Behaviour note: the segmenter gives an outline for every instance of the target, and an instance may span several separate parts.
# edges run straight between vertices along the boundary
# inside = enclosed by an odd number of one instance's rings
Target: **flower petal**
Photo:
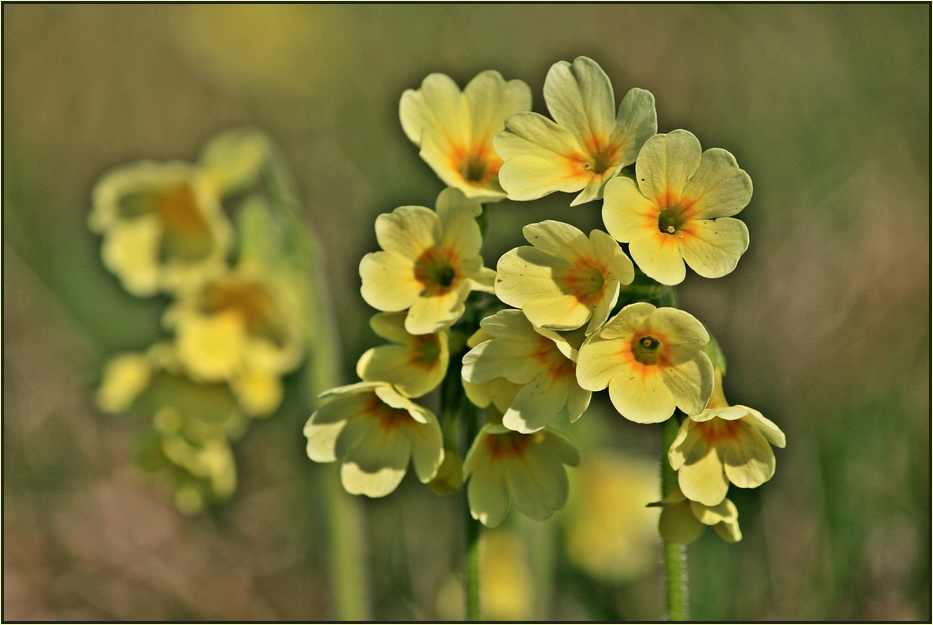
[[[729,482],[723,470],[723,464],[717,452],[717,447],[699,444],[695,444],[686,458],[686,462],[678,471],[678,483],[685,496],[691,500],[699,502],[707,506],[714,506],[720,504],[727,495]]]
[[[677,504],[663,506],[659,520],[659,532],[663,540],[672,543],[685,545],[694,542],[704,531],[705,527],[692,513],[689,502],[685,501]]]
[[[720,443],[720,451],[725,470],[725,474],[732,483],[741,488],[755,488],[771,479],[775,470],[775,457],[770,445],[767,440],[757,428],[743,420],[742,425],[736,432],[736,439],[723,439]]]
[[[473,517],[488,527],[495,527],[503,520],[508,510],[510,500],[503,473],[492,465],[484,439],[487,434],[482,429],[470,449],[464,462],[464,476],[471,476],[467,491],[470,510]]]
[[[546,428],[540,432],[541,441],[537,442],[542,453],[548,453],[560,462],[569,466],[576,467],[580,461],[580,457],[579,452],[573,443],[567,436],[552,428]]]
[[[411,444],[412,462],[416,473],[421,483],[426,483],[433,479],[442,463],[444,458],[444,453],[441,430],[437,421],[432,414],[432,420],[427,424],[411,424],[405,428]]]
[[[521,458],[507,458],[503,462],[509,493],[516,508],[525,515],[536,520],[543,520],[549,518],[555,510],[562,508],[566,502],[569,490],[569,483],[564,466],[548,455],[542,454],[532,445]]]
[[[701,145],[693,134],[684,130],[675,130],[666,134],[657,134],[647,140],[639,153],[636,163],[636,177],[640,190],[645,197],[659,205],[670,197],[680,198],[689,179],[698,169],[701,159]]]
[[[565,61],[556,62],[548,72],[544,86],[544,96],[549,111],[556,122],[569,130],[582,144],[596,136],[604,141],[608,139],[613,129],[615,105],[613,89],[609,78],[596,62],[586,57],[576,57],[572,65]]]
[[[482,246],[482,235],[478,224],[475,219],[482,213],[482,206],[478,201],[468,198],[458,189],[448,187],[440,193],[436,202],[436,213],[440,220],[442,235],[440,239],[440,248],[452,250],[457,258],[468,258],[478,255]]]
[[[582,389],[576,382],[568,383],[568,395],[567,404],[568,418],[571,423],[575,422],[586,410],[590,404],[592,392]]]
[[[372,498],[376,498],[386,496],[395,490],[404,477],[406,470],[387,467],[371,473],[363,471],[359,466],[351,462],[345,462],[341,467],[341,481],[346,491],[351,494],[356,495],[362,494]]]
[[[687,264],[700,275],[707,278],[717,278],[731,273],[748,247],[749,241],[748,229],[742,221],[727,217],[713,220],[698,220],[690,223],[689,231],[680,247],[680,252]]]
[[[371,306],[379,310],[394,312],[404,310],[412,305],[423,290],[423,286],[415,277],[415,265],[413,261],[395,252],[374,252],[365,255],[361,261],[359,269],[362,280],[361,293],[364,300]]]
[[[567,381],[554,378],[545,370],[538,373],[535,378],[521,388],[515,397],[510,407],[503,416],[503,424],[511,430],[527,434],[541,429],[553,421],[564,407],[568,396],[568,386]]]
[[[658,423],[664,421],[672,416],[676,406],[675,400],[662,376],[646,367],[638,367],[621,374],[614,375],[609,384],[610,399],[618,412],[624,417],[637,423]]]
[[[527,84],[520,80],[505,81],[498,71],[488,70],[477,75],[466,86],[463,93],[468,105],[471,121],[471,136],[473,144],[491,143],[493,136],[504,128],[504,121],[511,114],[530,110],[532,105],[532,94]]]
[[[628,242],[648,230],[658,229],[658,215],[659,211],[657,205],[642,194],[635,181],[628,177],[620,176],[610,181],[605,188],[602,218],[607,230],[615,240],[622,242]]]
[[[654,95],[649,91],[637,87],[629,90],[620,104],[612,133],[612,141],[620,146],[618,156],[623,166],[634,162],[645,142],[657,133],[657,117]]]
[[[711,394],[713,385],[713,369],[707,355],[692,345],[673,345],[668,350],[673,366],[661,367],[661,376],[665,385],[669,390],[678,407],[688,415],[702,412],[705,408]]]
[[[405,90],[400,101],[400,119],[403,130],[408,138],[417,145],[421,145],[422,135],[425,130],[434,134],[448,143],[458,145],[465,145],[469,138],[468,112],[467,103],[455,81],[446,75],[439,73],[432,73],[423,80],[419,90]]]
[[[370,326],[375,333],[382,338],[399,344],[406,345],[414,344],[415,338],[404,329],[404,323],[407,313],[403,311],[398,311],[394,312],[385,312],[377,313],[370,318]]]
[[[395,252],[408,259],[417,260],[426,249],[433,248],[440,241],[442,233],[441,220],[437,213],[425,207],[419,206],[403,206],[395,209],[390,213],[381,214],[376,218],[375,229],[377,240],[382,249],[388,252]]]
[[[103,264],[111,271],[117,275],[126,290],[137,297],[144,297],[156,294],[159,285],[158,254],[162,238],[163,230],[159,217],[155,215],[145,215],[128,222],[118,222],[110,225],[103,241],[101,251]]]
[[[468,292],[468,284],[466,289],[459,289],[436,295],[423,295],[419,297],[412,303],[405,321],[405,329],[410,333],[416,335],[435,333],[448,328],[459,319],[465,309],[464,301]]]
[[[730,217],[740,212],[749,202],[752,196],[752,181],[747,173],[739,168],[733,155],[727,151],[719,148],[712,148],[703,152],[699,167],[685,188],[683,194],[692,201],[698,219],[713,219],[721,217]]]
[[[759,429],[759,430],[771,444],[780,448],[784,448],[786,444],[786,439],[784,434],[777,425],[762,415],[759,411],[745,406],[738,405],[734,407],[746,410],[748,413],[745,419]]]
[[[681,252],[682,248],[677,237],[665,234],[655,229],[642,232],[629,241],[629,252],[632,258],[641,270],[649,277],[665,285],[674,285],[682,283],[686,275],[686,271]]]
[[[320,425],[314,423],[313,417],[308,420],[302,433],[307,437],[306,452],[309,458],[316,462],[333,462],[337,459],[335,453],[336,440],[344,426],[345,421]]]

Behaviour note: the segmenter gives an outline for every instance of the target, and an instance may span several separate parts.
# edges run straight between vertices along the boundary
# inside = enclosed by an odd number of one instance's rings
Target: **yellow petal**
[[[707,356],[695,346],[687,344],[679,344],[668,347],[668,353],[674,365],[661,368],[661,376],[677,406],[687,414],[697,414],[705,408],[713,387],[713,371],[712,366]]]
[[[438,73],[434,73],[427,76],[422,82],[421,87],[418,91],[408,90],[404,93],[400,102],[400,119],[404,132],[413,143],[420,146],[422,134],[426,129],[453,144],[465,144],[469,137],[468,113],[467,104],[455,82],[448,76]]]
[[[314,424],[313,417],[308,420],[302,432],[307,439],[306,452],[309,458],[313,461],[323,463],[336,461],[335,448],[336,440],[344,426],[345,421],[320,425]]]
[[[701,145],[693,134],[684,130],[676,130],[669,133],[656,135],[647,140],[639,153],[636,163],[636,177],[639,188],[644,196],[659,205],[670,196],[680,198],[690,178],[698,169],[701,159]]]
[[[699,167],[684,190],[684,196],[693,201],[697,219],[713,219],[721,217],[730,217],[741,211],[749,202],[752,196],[752,182],[747,173],[739,168],[733,155],[727,151],[719,148],[713,148],[703,152]]]
[[[395,209],[390,213],[378,215],[375,224],[377,240],[382,249],[388,252],[395,252],[408,259],[417,260],[427,249],[435,247],[441,238],[441,221],[437,213],[427,208],[419,206],[403,206]]]
[[[405,323],[405,329],[410,333],[416,335],[435,333],[448,328],[461,317],[465,309],[464,303],[469,292],[469,284],[464,288],[437,295],[424,295],[415,299],[410,308]]]
[[[242,316],[234,312],[225,312],[208,317],[194,315],[179,324],[177,334],[177,353],[179,360],[196,379],[205,380],[216,380],[229,379],[243,360],[246,340],[246,333]]]
[[[565,406],[568,396],[568,381],[563,379],[556,379],[548,375],[548,371],[541,371],[528,383],[523,385],[515,397],[509,409],[503,416],[503,425],[512,430],[526,434],[540,430],[551,422]]]
[[[634,369],[629,374],[615,375],[611,380],[609,386],[610,399],[618,412],[624,417],[637,423],[659,423],[671,417],[677,404],[674,398],[661,376],[650,372],[644,372],[640,369]]]
[[[138,297],[152,296],[158,291],[159,283],[158,253],[163,231],[159,218],[154,215],[146,215],[129,222],[120,222],[111,226],[102,244],[101,254],[104,265],[119,277],[125,290]]]
[[[748,247],[749,237],[747,228],[743,222],[732,218],[725,217],[713,220],[699,220],[691,222],[680,246],[680,253],[688,265],[701,276],[708,278],[717,278],[731,273]]]
[[[714,506],[720,504],[727,495],[729,482],[724,474],[722,461],[718,455],[715,447],[708,447],[695,444],[691,452],[706,452],[688,454],[686,462],[678,471],[678,483],[685,496],[691,500],[699,502],[707,506]]]
[[[657,118],[654,95],[645,89],[633,88],[627,92],[620,104],[612,134],[612,142],[620,144],[618,157],[623,166],[634,162],[645,142],[657,133]]]
[[[645,197],[638,188],[634,180],[626,177],[616,177],[606,185],[602,210],[602,218],[607,230],[615,240],[622,242],[628,242],[647,231],[658,228],[658,215],[659,211],[655,203]]]
[[[633,260],[644,273],[651,278],[665,285],[676,285],[681,283],[687,274],[681,252],[680,240],[676,236],[662,233],[655,228],[654,230],[645,230],[629,241],[629,252]]]
[[[734,407],[747,411],[746,419],[757,427],[769,442],[777,447],[784,448],[786,444],[785,436],[779,427],[756,410],[745,406],[738,405]]]
[[[404,468],[400,469],[389,467],[384,468],[372,473],[365,472],[353,462],[345,462],[341,467],[341,481],[346,491],[351,494],[356,495],[362,494],[372,498],[377,498],[385,496],[393,492],[401,482],[406,472]]]
[[[689,544],[695,541],[703,533],[705,526],[693,515],[688,500],[681,503],[663,507],[659,520],[659,533],[665,541],[677,544]]]
[[[424,287],[415,277],[415,265],[413,261],[395,252],[373,252],[365,255],[361,261],[359,270],[362,280],[361,295],[367,303],[377,309],[391,312],[400,311],[410,307],[420,294]]]
[[[608,77],[595,61],[583,56],[575,58],[573,64],[563,61],[554,64],[550,69],[545,80],[544,95],[549,112],[557,123],[568,130],[582,143],[594,136],[608,138],[612,132],[614,124],[615,100],[612,86]]]
[[[773,477],[775,469],[775,457],[768,442],[759,430],[752,425],[742,421],[742,427],[738,428],[735,438],[720,441],[722,459],[726,475],[731,482],[742,488],[756,488]]]
[[[470,112],[472,143],[491,142],[493,136],[504,128],[504,121],[510,114],[531,110],[532,100],[531,89],[521,80],[505,81],[499,72],[490,70],[479,74],[468,83],[463,92]]]
[[[110,360],[105,366],[101,385],[97,391],[95,399],[99,409],[109,413],[116,413],[121,412],[129,408],[142,391],[148,387],[152,373],[152,367],[144,355],[132,353],[118,356]]]
[[[411,424],[404,428],[411,445],[412,462],[416,474],[422,483],[428,483],[436,476],[445,456],[442,439],[442,434],[438,423],[433,414],[429,413],[431,418],[430,422],[426,424]],[[457,455],[454,450],[453,455]]]
[[[267,416],[274,412],[281,402],[284,392],[280,377],[262,370],[254,369],[248,369],[230,378],[231,387],[243,409],[252,416]]]

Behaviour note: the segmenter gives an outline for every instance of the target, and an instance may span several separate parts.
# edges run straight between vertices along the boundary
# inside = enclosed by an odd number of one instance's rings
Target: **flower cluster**
[[[549,118],[532,111],[529,87],[492,71],[480,73],[462,92],[450,78],[434,73],[400,99],[402,129],[448,188],[437,199],[436,209],[406,205],[376,219],[376,236],[382,250],[365,255],[360,265],[363,300],[381,312],[372,319],[373,330],[393,343],[366,351],[356,369],[363,383],[335,389],[322,397],[331,400],[312,415],[305,429],[311,459],[343,462],[342,476],[347,490],[379,497],[395,489],[411,453],[420,481],[431,481],[441,464],[459,467],[452,459],[464,414],[447,414],[450,391],[442,392],[441,423],[425,408],[410,402],[452,379],[475,407],[485,409],[487,420],[470,443],[461,468],[472,515],[488,526],[500,524],[511,504],[530,518],[545,519],[565,504],[569,492],[565,465],[576,466],[580,456],[571,442],[551,426],[559,416],[574,422],[586,411],[593,393],[605,390],[620,416],[637,423],[659,423],[686,415],[668,456],[681,486],[661,499],[660,532],[668,542],[691,542],[707,524],[731,541],[740,539],[736,508],[726,497],[729,483],[745,488],[757,487],[774,473],[773,445],[784,446],[784,434],[756,410],[727,404],[721,391],[725,361],[703,323],[675,306],[672,287],[686,279],[686,264],[704,278],[720,277],[732,272],[748,246],[748,228],[735,217],[751,200],[752,181],[730,153],[717,147],[703,151],[697,138],[685,129],[659,134],[653,94],[640,88],[629,89],[618,106],[609,77],[592,59],[581,57],[552,66],[543,87]],[[549,220],[524,226],[526,245],[508,251],[498,261],[495,272],[483,266],[481,226],[488,218],[480,202],[533,200],[555,192],[577,193],[570,207],[601,199],[604,229],[585,233],[570,224]],[[471,291],[493,293],[502,304],[491,305]]]
[[[178,508],[187,513],[197,512],[208,502],[229,497],[236,488],[236,467],[230,444],[244,434],[250,419],[270,416],[281,403],[284,392],[282,377],[300,365],[306,349],[304,322],[308,309],[297,264],[283,250],[275,198],[257,189],[263,172],[271,166],[272,145],[264,135],[248,129],[221,134],[207,144],[197,164],[140,162],[119,167],[104,175],[94,189],[89,228],[103,236],[102,260],[131,295],[143,297],[162,293],[172,298],[161,319],[166,336],[142,351],[117,355],[106,364],[96,398],[99,407],[107,412],[143,411],[153,416],[153,428],[141,441],[138,458],[143,467],[169,474]],[[224,204],[238,206],[235,226],[227,217]],[[237,253],[234,263],[229,260],[235,242]]]

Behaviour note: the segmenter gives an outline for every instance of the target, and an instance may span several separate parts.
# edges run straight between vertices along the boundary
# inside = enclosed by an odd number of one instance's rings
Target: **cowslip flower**
[[[89,229],[103,237],[101,254],[104,265],[118,277],[126,290],[137,297],[151,296],[161,291],[174,293],[195,287],[204,281],[223,272],[232,240],[232,229],[221,207],[217,188],[211,177],[198,167],[180,162],[159,163],[141,162],[119,167],[105,174],[94,188],[92,209],[88,219]]]
[[[412,398],[427,394],[441,382],[446,372],[449,359],[448,336],[447,331],[418,335],[409,334],[404,327],[406,313],[378,313],[371,318],[370,325],[376,334],[392,342],[392,344],[371,348],[362,355],[357,364],[357,375],[365,382],[383,381],[393,384],[402,395]]]
[[[281,376],[296,367],[304,354],[304,341],[299,327],[298,306],[285,287],[257,266],[247,265],[210,282],[198,291],[178,300],[166,311],[163,322],[176,333],[175,348],[178,361],[193,379],[204,382],[227,381],[245,410],[255,416],[264,416],[272,413],[281,401],[283,392]]]
[[[670,133],[654,136],[645,143],[636,162],[636,181],[620,177],[607,184],[602,214],[608,232],[617,240],[628,244],[631,257],[646,275],[666,285],[680,284],[685,278],[685,262],[701,276],[709,278],[721,277],[733,271],[749,243],[748,230],[744,223],[731,217],[748,205],[752,195],[752,182],[747,173],[739,168],[733,155],[726,150],[713,148],[701,153],[701,145],[693,134],[684,130],[676,130]]]
[[[471,290],[493,291],[494,271],[484,267],[481,254],[482,236],[475,219],[482,211],[481,204],[467,198],[457,189],[447,188],[438,197],[435,211],[419,206],[404,206],[376,218],[376,237],[383,251],[366,254],[360,263],[361,293],[366,302],[381,311],[396,312],[409,309],[405,321],[405,330],[411,334],[435,333],[450,327],[464,312],[464,303]]]
[[[96,393],[95,400],[98,407],[106,413],[118,413],[127,410],[135,400],[149,385],[153,370],[151,364],[144,354],[136,353],[129,353],[115,356],[105,365],[101,384]]]
[[[698,414],[705,408],[713,387],[713,366],[702,348],[709,342],[709,335],[701,323],[688,313],[669,307],[657,308],[650,303],[640,302],[626,306],[597,332],[590,336],[580,348],[576,371],[580,387],[592,391],[599,391],[608,387],[611,401],[621,416],[638,423],[655,423],[665,421],[678,408],[689,414]]]
[[[406,90],[402,96],[399,109],[400,120],[405,134],[420,150],[420,156],[448,186],[460,189],[466,197],[486,201],[498,201],[506,196],[498,182],[498,174],[502,161],[493,148],[493,136],[504,128],[504,120],[513,113],[530,110],[532,99],[529,87],[520,80],[505,81],[498,71],[485,71],[473,78],[462,92],[450,77],[439,73],[431,74],[424,79],[419,90]]]
[[[483,383],[473,383],[461,377],[461,381],[466,395],[471,402],[478,407],[498,411],[498,421],[501,422],[501,415],[508,411],[522,385],[515,384],[502,377],[493,378]],[[486,341],[491,340],[495,337],[481,327],[468,338],[466,344],[471,349]]]
[[[507,428],[524,433],[536,432],[548,424],[565,409],[571,422],[579,418],[589,405],[591,393],[579,387],[575,375],[576,346],[567,338],[554,331],[534,327],[519,310],[503,310],[482,320],[480,326],[494,338],[475,346],[463,358],[462,378],[474,384],[482,384],[498,378],[505,378],[508,382],[521,386],[503,417],[503,423]]]
[[[573,330],[587,323],[586,334],[592,334],[605,322],[619,295],[621,285],[630,284],[634,278],[634,266],[614,239],[600,230],[593,230],[588,237],[572,225],[550,220],[523,227],[524,237],[533,245],[516,248],[501,256],[497,266],[496,294],[503,302],[521,309],[534,325],[553,330]]]
[[[776,425],[754,409],[743,406],[730,406],[723,393],[721,372],[717,367],[715,385],[707,409],[684,420],[668,454],[671,465],[678,473],[679,486],[687,498],[709,506],[716,505],[726,497],[730,481],[740,488],[755,488],[769,480],[775,472],[775,459],[771,445],[784,448],[786,435]]]
[[[661,507],[662,509],[658,524],[659,533],[666,542],[681,544],[690,544],[701,535],[707,526],[713,526],[714,530],[727,542],[732,543],[738,542],[742,537],[738,521],[738,510],[731,500],[725,499],[713,507],[688,499],[680,489],[676,489],[661,501],[648,505]]]
[[[467,494],[471,515],[489,528],[496,526],[505,518],[511,500],[521,513],[533,519],[544,520],[566,504],[568,493],[568,479],[564,465],[575,466],[579,463],[579,453],[569,439],[551,428],[546,428],[532,434],[514,432],[499,424],[488,424],[481,429],[464,460],[464,478],[470,478]]]
[[[400,394],[389,384],[382,382],[362,382],[325,391],[319,397],[326,400],[311,416],[304,427],[308,457],[317,462],[341,462],[341,482],[350,494],[364,494],[370,497],[381,497],[393,492],[405,475],[410,458],[420,482],[427,483],[436,475],[444,457],[441,432],[437,419],[431,411],[416,404]]]
[[[504,162],[499,174],[500,183],[512,200],[533,200],[557,191],[568,192],[583,191],[572,201],[571,206],[602,198],[605,184],[616,176],[623,167],[634,162],[644,142],[657,132],[657,123],[654,96],[646,90],[634,88],[626,94],[614,116],[614,92],[609,78],[596,62],[586,57],[578,57],[572,64],[562,61],[552,66],[545,80],[544,97],[554,122],[534,112],[517,113],[506,119],[505,130],[494,137],[494,147]]]

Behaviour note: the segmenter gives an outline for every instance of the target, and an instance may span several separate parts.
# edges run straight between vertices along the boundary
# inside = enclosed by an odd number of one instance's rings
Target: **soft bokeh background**
[[[70,6],[4,5],[3,10],[4,151],[3,194],[3,618],[8,619],[331,619],[319,468],[304,457],[301,428],[308,414],[288,409],[254,427],[235,447],[240,475],[239,493],[227,507],[193,519],[178,514],[165,491],[138,476],[129,463],[130,442],[146,418],[105,416],[90,401],[104,361],[115,351],[144,348],[155,336],[164,299],[132,299],[99,262],[99,241],[85,227],[93,183],[110,167],[139,158],[193,160],[206,138],[226,128],[251,124],[271,134],[290,162],[311,224],[324,243],[349,382],[356,358],[377,340],[366,325],[370,311],[359,296],[358,259],[375,248],[373,217],[402,204],[432,205],[442,186],[403,135],[397,119],[398,97],[432,71],[448,73],[462,85],[481,70],[494,69],[531,85],[537,110],[545,113],[541,88],[550,64],[588,54],[608,72],[619,97],[634,85],[651,90],[657,98],[660,132],[687,127],[707,146],[728,148],[755,181],[755,196],[744,214],[752,245],[733,274],[712,282],[690,275],[680,290],[681,305],[706,323],[730,357],[726,391],[732,401],[757,407],[788,434],[774,479],[758,490],[733,492],[746,538],[728,546],[710,531],[689,549],[691,614],[697,619],[930,620],[930,5],[786,6]],[[379,619],[456,618],[458,545],[456,497],[439,498],[408,478],[395,494],[364,503],[372,578],[372,614]],[[549,582],[515,587],[535,605],[526,619],[660,618],[663,608],[657,565],[651,562],[634,578],[590,581],[561,555],[560,528],[516,520],[508,526],[520,541],[497,538],[488,544],[527,562],[531,578]],[[522,224],[554,217],[588,228],[598,225],[598,203],[569,209],[569,194],[530,203],[493,205],[486,264],[519,243]],[[611,448],[652,457],[658,433],[597,410],[587,417]],[[550,576],[534,572],[548,558],[559,564]],[[526,579],[500,570],[492,579]]]

